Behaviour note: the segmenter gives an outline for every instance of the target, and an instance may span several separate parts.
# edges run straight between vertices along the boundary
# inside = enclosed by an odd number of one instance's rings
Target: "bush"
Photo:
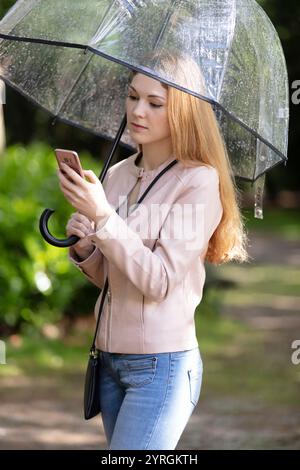
[[[48,244],[39,232],[39,221],[41,214],[46,207],[56,209],[49,222],[49,231],[58,238],[66,238],[65,226],[72,212],[77,211],[65,199],[59,187],[59,181],[56,173],[57,165],[53,149],[43,143],[33,143],[26,148],[19,144],[8,147],[0,161],[1,168],[0,175],[0,228],[1,232],[0,245],[1,252],[0,275],[0,315],[1,335],[17,330],[25,324],[39,330],[46,323],[59,321],[64,314],[73,316],[79,313],[90,313],[93,308],[97,293],[94,286],[86,281],[85,277],[69,262],[67,249],[58,248]],[[95,164],[90,155],[79,153],[84,168],[93,170],[96,174],[100,173],[99,164]]]

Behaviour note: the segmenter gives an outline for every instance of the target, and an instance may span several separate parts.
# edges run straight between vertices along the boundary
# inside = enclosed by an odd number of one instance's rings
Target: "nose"
[[[134,117],[144,117],[145,115],[145,105],[140,101],[136,101],[132,109],[132,113]]]

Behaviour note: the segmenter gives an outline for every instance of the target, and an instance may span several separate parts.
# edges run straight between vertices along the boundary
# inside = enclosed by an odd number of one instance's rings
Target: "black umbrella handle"
[[[50,232],[48,228],[48,221],[51,216],[56,210],[50,209],[45,209],[41,215],[39,225],[40,232],[43,237],[45,241],[54,246],[59,247],[68,247],[73,245],[79,241],[80,237],[73,235],[65,239],[59,239],[53,236]],[[117,147],[127,123],[126,112],[122,121],[116,136],[114,142],[112,149],[109,156],[99,177],[102,184],[106,174]]]
[[[51,216],[55,211],[56,210],[50,209],[45,209],[42,214],[40,218],[39,227],[41,233],[44,239],[50,244],[57,247],[68,247],[73,245],[79,241],[80,237],[73,235],[65,239],[60,239],[56,238],[52,235],[51,234],[48,228],[48,221]]]

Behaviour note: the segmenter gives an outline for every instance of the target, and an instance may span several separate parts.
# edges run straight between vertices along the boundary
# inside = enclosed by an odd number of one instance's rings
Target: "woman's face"
[[[145,144],[159,141],[170,137],[170,132],[167,109],[167,90],[162,86],[160,82],[142,74],[136,74],[128,87],[128,94],[126,102],[127,126],[130,132],[132,139],[138,144]],[[145,128],[137,128],[133,123],[143,126]]]

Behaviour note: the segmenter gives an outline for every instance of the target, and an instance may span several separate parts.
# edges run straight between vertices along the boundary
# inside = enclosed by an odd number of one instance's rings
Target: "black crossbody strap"
[[[96,325],[95,332],[91,348],[90,350],[90,354],[95,354],[95,345],[98,329],[99,324],[104,302],[108,289],[108,276],[104,285],[103,292],[99,308],[99,312]],[[140,204],[150,190],[160,177],[173,166],[179,161],[175,159],[165,168],[157,175],[144,192],[140,198],[137,202],[137,204]],[[119,212],[120,206],[116,210],[117,214]]]

